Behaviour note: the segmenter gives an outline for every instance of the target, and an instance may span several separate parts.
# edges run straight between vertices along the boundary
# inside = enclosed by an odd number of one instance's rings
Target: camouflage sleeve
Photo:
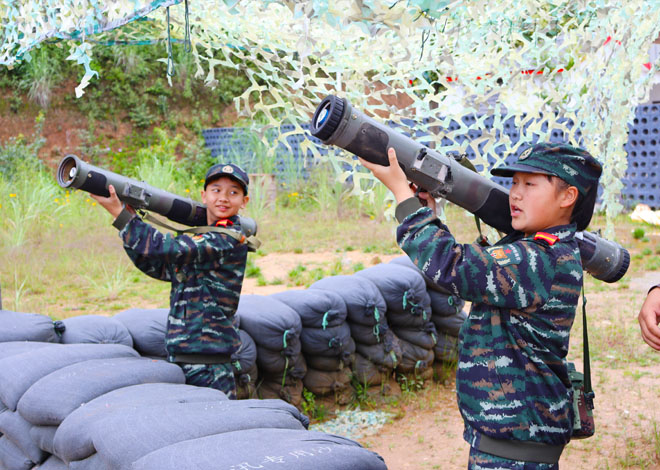
[[[172,277],[171,270],[180,265],[192,263],[203,263],[209,261],[215,261],[223,257],[223,251],[233,249],[236,242],[232,239],[212,233],[201,235],[192,236],[183,235],[175,237],[170,234],[163,234],[152,226],[144,222],[139,217],[133,217],[119,233],[124,243],[125,250],[135,265],[146,274],[159,280],[170,281]]]
[[[542,305],[548,299],[555,269],[554,258],[546,255],[542,247],[531,241],[520,241],[509,244],[490,247],[483,247],[477,244],[458,244],[447,227],[440,222],[430,209],[408,203],[409,211],[416,210],[405,216],[397,230],[397,239],[400,246],[423,272],[436,283],[449,289],[465,300],[501,307],[520,309]]]

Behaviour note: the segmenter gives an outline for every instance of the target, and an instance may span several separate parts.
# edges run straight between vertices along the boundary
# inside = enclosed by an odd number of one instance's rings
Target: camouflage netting
[[[61,0],[58,7],[50,0],[6,0],[0,7],[3,27],[0,64],[10,65],[29,58],[29,51],[45,40],[67,40],[72,50],[69,59],[85,66],[86,74],[76,91],[79,96],[94,74],[89,65],[92,51],[89,41],[101,33],[105,41],[121,43],[136,41],[186,38],[187,22],[198,75],[210,86],[217,84],[213,69],[219,65],[245,69],[252,84],[235,102],[240,112],[248,116],[263,115],[271,126],[307,123],[320,100],[330,92],[344,96],[359,109],[397,123],[412,118],[416,131],[428,131],[424,142],[442,152],[475,153],[474,162],[482,172],[528,143],[548,139],[550,131],[565,130],[565,140],[587,148],[605,164],[603,205],[610,219],[622,209],[619,199],[626,167],[626,123],[633,118],[635,106],[645,100],[658,64],[647,63],[650,45],[660,32],[660,2],[636,0],[621,2],[610,0],[474,0],[470,1],[288,0],[217,1],[207,0],[117,0],[109,3],[92,0]],[[358,192],[370,186],[371,174],[352,171]],[[148,13],[153,20],[149,38],[134,24]],[[509,120],[525,132],[517,139],[511,139],[503,130]],[[336,148],[335,156],[354,165],[355,161]],[[120,26],[124,37],[120,41],[110,31]],[[469,114],[477,119],[460,119]],[[318,155],[309,140],[310,151]]]

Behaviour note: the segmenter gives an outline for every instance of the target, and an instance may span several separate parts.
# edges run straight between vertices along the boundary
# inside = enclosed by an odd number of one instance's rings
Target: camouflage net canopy
[[[210,86],[216,85],[214,70],[219,65],[245,69],[252,85],[235,101],[239,112],[247,116],[265,116],[269,126],[293,125],[307,124],[320,100],[330,92],[345,97],[357,108],[382,119],[402,124],[413,119],[415,131],[423,131],[422,141],[442,153],[474,153],[474,162],[482,173],[530,143],[549,140],[552,130],[563,130],[566,141],[586,148],[603,163],[603,206],[610,221],[622,208],[619,200],[626,168],[627,123],[633,119],[635,107],[646,99],[659,64],[648,63],[650,45],[660,32],[660,3],[655,0],[475,0],[469,1],[387,0],[247,0],[243,1],[191,0],[117,0],[109,3],[95,0],[5,0],[0,7],[3,28],[0,63],[10,65],[29,58],[29,50],[50,39],[69,40],[71,49],[70,59],[83,65],[87,72],[76,92],[80,94],[95,72],[89,68],[92,40],[116,41],[117,30],[130,41],[161,40],[169,36],[182,41],[189,34],[198,75]],[[353,174],[358,192],[371,186],[371,175],[354,169],[341,175]],[[135,21],[149,14],[152,21],[149,39],[139,32]],[[516,140],[504,132],[506,122],[523,131]],[[337,158],[355,165],[355,160],[338,149],[332,150]],[[301,145],[318,156],[318,151],[308,140]]]

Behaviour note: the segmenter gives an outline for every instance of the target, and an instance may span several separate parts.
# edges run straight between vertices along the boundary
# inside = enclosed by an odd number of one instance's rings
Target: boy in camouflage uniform
[[[515,164],[494,169],[492,175],[514,177],[509,199],[513,231],[492,247],[457,243],[446,226],[415,198],[397,161],[394,149],[389,149],[389,167],[363,162],[394,194],[398,203],[396,215],[401,224],[397,230],[398,243],[420,269],[431,279],[472,304],[470,315],[461,328],[456,384],[458,405],[465,422],[464,438],[471,445],[468,469],[555,469],[564,446],[571,438],[573,423],[572,391],[566,363],[570,333],[582,284],[582,266],[575,233],[588,227],[595,202],[601,166],[588,152],[567,145],[537,144],[523,152]]]
[[[178,363],[185,373],[187,383],[219,389],[232,399],[236,399],[236,387],[229,356],[238,350],[241,343],[238,331],[233,322],[239,299],[246,264],[248,247],[228,234],[211,231],[192,236],[185,234],[176,237],[162,233],[140,219],[130,206],[122,206],[114,187],[110,185],[108,198],[93,196],[115,219],[113,225],[118,229],[128,255],[136,266],[149,276],[172,283],[166,339],[169,361]],[[238,212],[245,207],[249,199],[247,192],[249,181],[248,175],[238,166],[231,164],[218,164],[211,167],[206,174],[204,188],[201,192],[202,202],[207,205],[207,224],[240,231]]]

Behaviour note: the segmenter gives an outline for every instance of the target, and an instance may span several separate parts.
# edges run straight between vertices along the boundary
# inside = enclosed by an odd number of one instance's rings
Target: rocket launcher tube
[[[326,144],[340,147],[370,162],[388,166],[387,150],[390,146],[395,149],[398,161],[409,180],[435,197],[442,197],[471,212],[487,224],[504,233],[512,232],[507,189],[483,176],[464,167],[454,159],[441,154],[413,140],[354,109],[348,101],[330,94],[318,106],[312,119],[311,133]],[[607,282],[616,282],[625,274],[629,266],[630,258],[629,252],[615,242],[608,241],[591,232],[579,232],[576,236],[581,253],[583,268],[597,279]]]

